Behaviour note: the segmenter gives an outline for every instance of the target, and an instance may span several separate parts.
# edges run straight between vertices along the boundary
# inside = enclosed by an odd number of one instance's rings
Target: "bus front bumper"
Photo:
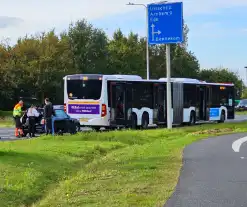
[[[105,126],[109,126],[109,122],[107,118],[103,117],[99,117],[101,118],[80,118],[79,121],[81,126],[91,127],[92,126],[100,126],[104,127]]]

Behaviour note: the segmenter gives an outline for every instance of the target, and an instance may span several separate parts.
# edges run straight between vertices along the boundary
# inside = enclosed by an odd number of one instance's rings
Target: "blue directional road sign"
[[[151,4],[148,5],[148,25],[149,31],[148,30],[149,39],[148,37],[149,44],[161,44],[182,43],[183,41],[183,3],[181,2],[178,2],[174,3]]]

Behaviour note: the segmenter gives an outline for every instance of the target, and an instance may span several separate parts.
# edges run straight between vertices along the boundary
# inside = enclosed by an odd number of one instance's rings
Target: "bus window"
[[[100,99],[101,95],[102,80],[94,80],[88,79],[90,80],[67,80],[67,88],[68,98],[73,100],[74,99],[91,99],[96,100]]]

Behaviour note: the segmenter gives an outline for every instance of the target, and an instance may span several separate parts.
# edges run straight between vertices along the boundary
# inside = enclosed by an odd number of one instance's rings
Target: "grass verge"
[[[13,127],[14,125],[14,121],[12,117],[12,111],[0,111],[0,127]]]
[[[238,115],[247,115],[247,111],[236,111],[235,113]]]
[[[142,206],[162,206],[172,193],[176,185],[182,163],[182,151],[185,146],[195,141],[211,136],[247,131],[246,127],[246,123],[236,123],[234,124],[213,124],[194,127],[176,128],[171,131],[164,129],[159,129],[143,131],[115,131],[103,133],[97,133],[93,132],[80,134],[75,136],[53,137],[42,137],[37,139],[11,142],[2,142],[0,146],[0,206],[31,206],[35,207],[62,206]]]

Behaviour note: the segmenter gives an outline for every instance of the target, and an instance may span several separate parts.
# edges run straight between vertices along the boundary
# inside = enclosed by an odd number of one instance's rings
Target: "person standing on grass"
[[[13,110],[13,115],[15,123],[15,137],[19,138],[24,135],[22,128],[21,118],[22,114],[22,108],[24,104],[22,100],[21,100],[17,103],[19,104],[16,104]]]
[[[34,105],[33,105],[28,109],[27,114],[27,116],[29,120],[28,124],[28,128],[29,136],[31,137],[35,137],[35,131],[36,117],[39,117],[39,114]]]
[[[44,116],[46,131],[46,135],[51,134],[52,134],[52,120],[53,110],[53,106],[48,97],[47,99],[46,97],[45,101],[44,112]]]

